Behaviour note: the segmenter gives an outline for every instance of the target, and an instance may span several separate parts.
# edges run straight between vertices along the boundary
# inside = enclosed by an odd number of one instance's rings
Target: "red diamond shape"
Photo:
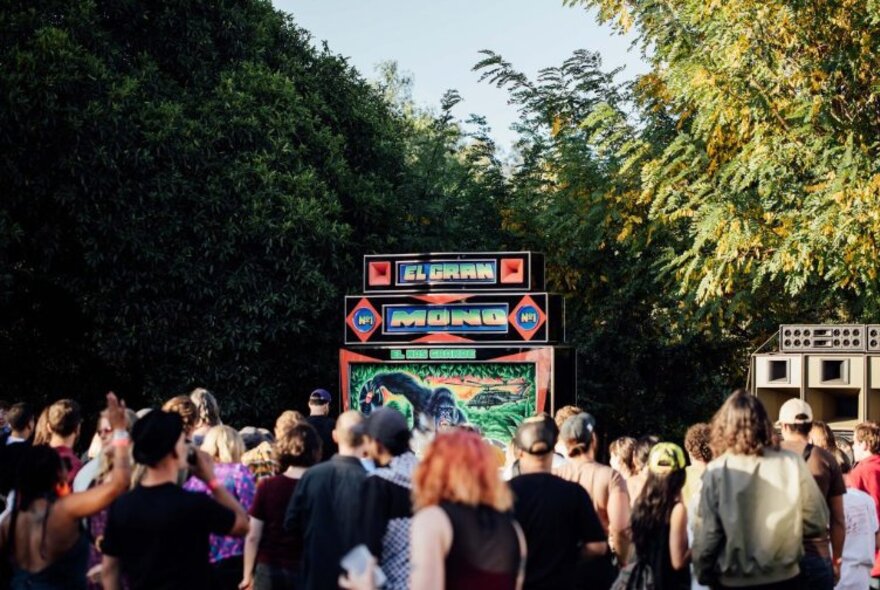
[[[519,258],[503,258],[500,262],[500,282],[504,284],[518,284],[524,282],[524,260]]]
[[[391,286],[391,265],[389,261],[370,261],[368,264],[369,269],[368,282],[370,286]]]
[[[346,323],[361,342],[366,342],[378,328],[382,322],[381,316],[371,304],[367,298],[362,298],[349,314],[346,319]]]
[[[546,316],[542,310],[528,294],[518,303],[509,316],[509,322],[525,341],[529,341],[545,322]]]

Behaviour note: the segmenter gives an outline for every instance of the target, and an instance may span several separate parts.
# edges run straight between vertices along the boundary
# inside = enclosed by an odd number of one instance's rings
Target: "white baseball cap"
[[[813,413],[809,404],[805,401],[798,398],[793,398],[788,400],[781,406],[779,414],[778,424],[804,424],[813,422]]]

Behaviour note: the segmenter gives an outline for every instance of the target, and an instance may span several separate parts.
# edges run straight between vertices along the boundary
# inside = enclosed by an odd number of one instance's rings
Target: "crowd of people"
[[[75,453],[84,418],[75,400],[58,400],[38,414],[25,403],[0,406],[0,588],[27,589],[309,589],[606,590],[727,588],[853,590],[880,588],[878,513],[880,509],[880,426],[871,422],[856,426],[851,444],[814,419],[809,403],[793,398],[781,406],[775,426],[760,400],[741,389],[729,396],[710,421],[688,428],[683,447],[652,435],[617,438],[608,447],[609,465],[602,464],[595,417],[574,405],[524,419],[514,433],[506,456],[467,424],[438,431],[414,453],[411,428],[403,414],[387,406],[364,416],[353,409],[331,418],[331,393],[319,388],[309,396],[309,416],[290,410],[279,415],[273,432],[251,427],[237,430],[222,422],[220,405],[211,391],[199,389],[135,413],[110,392],[87,453]]]

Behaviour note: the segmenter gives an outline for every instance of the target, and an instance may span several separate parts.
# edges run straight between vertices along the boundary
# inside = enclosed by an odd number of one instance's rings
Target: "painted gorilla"
[[[360,411],[367,415],[375,408],[385,404],[383,388],[392,394],[401,395],[410,402],[416,416],[422,415],[427,417],[434,429],[466,423],[467,419],[462,411],[457,407],[452,391],[446,387],[428,388],[420,384],[414,376],[401,372],[379,373],[361,387],[358,398]]]

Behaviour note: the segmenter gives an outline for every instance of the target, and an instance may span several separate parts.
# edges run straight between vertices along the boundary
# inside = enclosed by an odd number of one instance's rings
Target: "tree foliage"
[[[675,122],[675,134],[659,152],[636,153],[629,164],[641,172],[639,198],[648,204],[651,219],[684,229],[686,239],[666,254],[667,267],[676,273],[683,293],[692,294],[700,304],[723,306],[737,293],[770,291],[808,300],[854,319],[877,315],[880,163],[880,98],[880,6],[876,2],[830,1],[800,2],[743,0],[708,3],[697,0],[570,0],[566,3],[598,8],[600,19],[624,30],[635,27],[653,71],[640,79],[635,91]]]
[[[525,246],[547,253],[550,288],[567,294],[566,312],[569,338],[579,349],[579,401],[615,433],[675,432],[706,416],[706,408],[712,407],[720,394],[740,377],[741,363],[730,363],[737,349],[738,342],[701,317],[676,294],[674,283],[658,261],[680,236],[650,218],[649,203],[641,198],[639,169],[628,164],[635,155],[645,157],[663,146],[675,129],[662,113],[638,128],[631,122],[629,90],[614,82],[615,71],[603,72],[599,54],[579,50],[559,66],[542,69],[535,80],[530,80],[499,55],[488,51],[475,67],[485,81],[505,88],[520,112],[518,151],[522,158],[509,173],[510,206],[504,222]]]
[[[332,389],[343,322],[342,296],[360,285],[362,254],[416,248],[423,235],[432,235],[431,248],[455,248],[457,237],[420,223],[424,216],[443,210],[453,219],[479,191],[466,177],[469,163],[451,164],[463,139],[444,117],[430,123],[422,135],[340,57],[314,48],[308,34],[265,1],[236,0],[138,3],[126,0],[86,1],[19,4],[0,11],[0,170],[5,192],[0,208],[0,344],[4,397],[43,400],[65,395],[98,401],[104,388],[114,387],[135,404],[153,403],[201,384],[219,392],[227,415],[270,420],[278,408],[294,404],[318,384]],[[483,228],[491,234],[491,215]]]

